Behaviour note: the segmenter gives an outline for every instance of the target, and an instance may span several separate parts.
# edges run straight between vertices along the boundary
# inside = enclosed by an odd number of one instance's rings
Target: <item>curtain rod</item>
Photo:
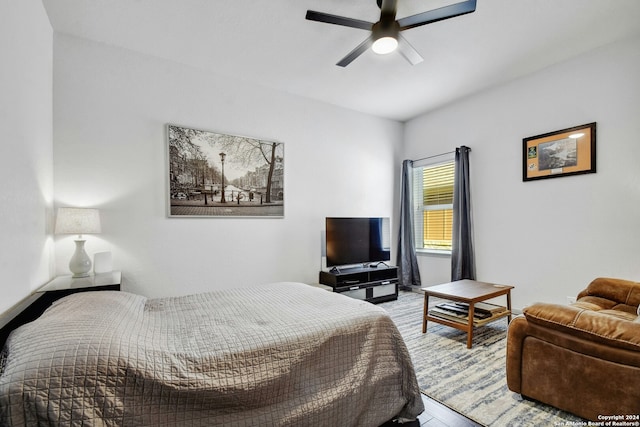
[[[444,156],[455,153],[457,149],[452,151],[435,155],[417,159],[414,159],[411,161],[416,162],[426,160],[439,157]],[[461,147],[465,147],[469,149],[470,152],[471,150],[471,148],[465,146],[461,146]]]

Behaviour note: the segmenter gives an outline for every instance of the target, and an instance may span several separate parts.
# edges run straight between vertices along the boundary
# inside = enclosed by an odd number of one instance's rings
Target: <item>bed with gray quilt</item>
[[[40,318],[13,331],[3,349],[4,357],[0,357],[0,425],[21,426],[51,425],[132,426],[377,426],[393,418],[412,420],[424,409],[408,351],[392,320],[381,307],[298,283],[276,283],[179,297],[152,299],[124,292],[106,291],[77,293],[56,301]]]

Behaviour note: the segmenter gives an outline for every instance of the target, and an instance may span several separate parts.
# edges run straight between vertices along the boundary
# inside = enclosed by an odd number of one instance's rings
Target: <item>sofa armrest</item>
[[[579,337],[583,339],[627,350],[640,351],[640,323],[630,318],[619,317],[624,315],[611,310],[594,311],[580,307],[579,304],[567,306],[554,304],[538,303],[524,309],[523,313],[527,320],[531,323]]]
[[[519,315],[512,319],[508,327],[507,341],[506,364],[507,384],[509,389],[517,393],[521,393],[522,375],[522,366],[521,368],[522,359],[523,341],[528,335],[528,326],[527,321],[523,315]]]

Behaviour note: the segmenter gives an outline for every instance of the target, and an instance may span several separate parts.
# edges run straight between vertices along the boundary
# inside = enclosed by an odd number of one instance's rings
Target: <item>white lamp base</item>
[[[92,264],[90,259],[84,248],[85,240],[75,240],[76,249],[69,263],[69,268],[72,273],[74,278],[83,277],[88,277],[90,269]]]

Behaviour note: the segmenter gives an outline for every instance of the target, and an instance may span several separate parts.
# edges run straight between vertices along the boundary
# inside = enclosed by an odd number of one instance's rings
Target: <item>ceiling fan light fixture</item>
[[[396,50],[398,46],[398,42],[396,38],[391,36],[385,36],[379,38],[375,40],[372,46],[372,50],[376,53],[381,55],[388,54]]]

